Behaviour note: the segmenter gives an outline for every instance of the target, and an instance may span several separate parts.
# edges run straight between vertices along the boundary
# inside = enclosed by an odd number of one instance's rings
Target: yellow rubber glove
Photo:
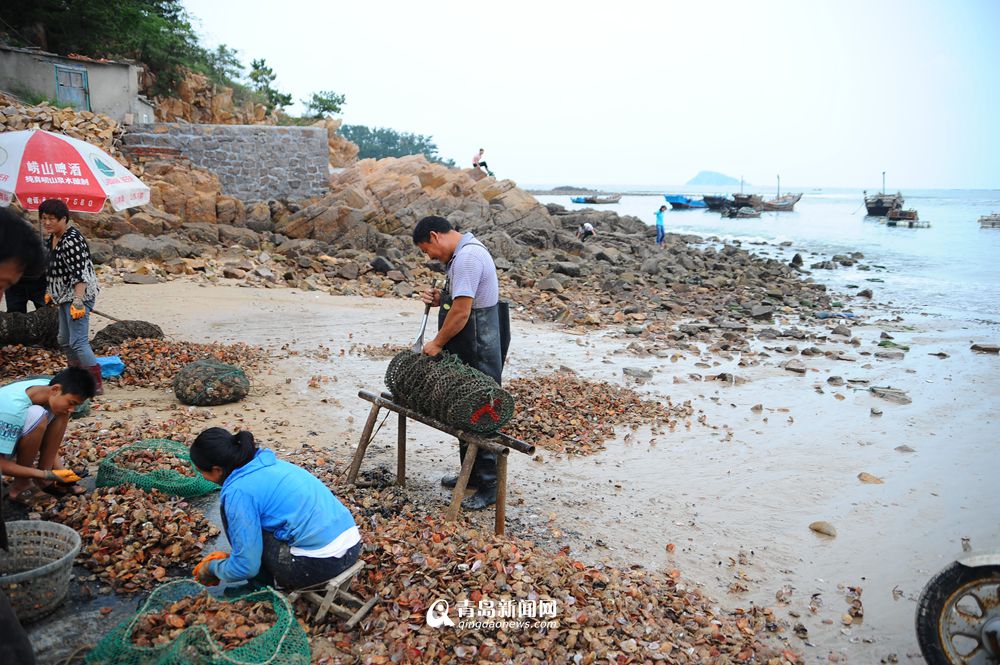
[[[74,298],[74,299],[70,307],[70,316],[75,320],[85,317],[87,313],[84,303],[81,298]]]
[[[54,300],[50,293],[46,293],[44,297],[44,303],[47,305],[51,305],[54,301]]]
[[[216,551],[211,553],[201,560],[195,567],[192,574],[197,581],[206,586],[214,586],[218,584],[219,580],[215,575],[210,572],[209,563],[214,560],[219,560],[228,558],[230,554],[220,551]]]
[[[46,479],[53,480],[64,483],[72,483],[81,480],[81,477],[76,474],[71,470],[67,469],[52,469],[46,473]]]

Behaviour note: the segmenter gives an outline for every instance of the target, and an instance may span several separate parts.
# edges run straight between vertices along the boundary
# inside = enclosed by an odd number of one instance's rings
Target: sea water
[[[737,241],[754,253],[789,260],[796,251],[803,255],[805,268],[839,254],[862,253],[858,266],[811,270],[813,278],[837,292],[849,294],[866,287],[874,291],[874,301],[942,317],[1000,324],[1000,229],[980,229],[979,216],[1000,211],[1000,190],[913,190],[904,192],[905,208],[917,208],[920,220],[930,222],[930,228],[887,227],[885,218],[867,217],[862,190],[833,189],[806,191],[793,212],[763,212],[760,218],[730,219],[705,209],[668,210],[665,216],[667,231]],[[652,226],[659,206],[665,204],[663,193],[732,193],[724,190],[698,192],[682,187],[644,195],[624,195],[618,204],[592,206],[572,204],[569,196],[537,196],[542,203],[557,203],[572,211],[590,207],[636,217]],[[758,193],[769,199],[776,192],[746,189],[747,193]],[[654,232],[648,234],[650,244],[654,243]],[[792,243],[783,249],[781,243]]]

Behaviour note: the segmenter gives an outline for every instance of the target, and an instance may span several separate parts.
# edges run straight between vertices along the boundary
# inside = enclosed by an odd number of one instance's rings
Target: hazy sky
[[[184,0],[207,46],[223,43],[238,50],[244,62],[264,57],[277,75],[275,87],[299,100],[324,89],[347,95],[343,121],[433,136],[442,154],[466,166],[476,148],[483,147],[492,170],[523,185],[658,185],[684,183],[701,170],[714,170],[764,186],[781,174],[782,185],[879,187],[885,169],[888,188],[1000,188],[1000,0],[817,0],[687,1],[465,2],[257,0]]]

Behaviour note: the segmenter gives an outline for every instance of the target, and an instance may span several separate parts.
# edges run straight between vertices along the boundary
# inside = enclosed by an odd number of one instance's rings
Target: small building
[[[154,122],[154,109],[150,102],[141,95],[139,87],[140,66],[127,62],[94,59],[81,56],[62,56],[32,48],[22,48],[0,45],[0,90],[6,90],[18,95],[29,93],[45,96],[63,106],[104,114],[123,124]]]

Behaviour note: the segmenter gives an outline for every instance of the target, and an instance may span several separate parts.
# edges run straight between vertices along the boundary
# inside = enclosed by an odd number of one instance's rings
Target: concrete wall
[[[195,165],[214,172],[219,178],[223,193],[246,202],[270,199],[302,199],[327,193],[329,181],[329,152],[326,129],[313,127],[282,127],[255,125],[212,125],[177,123],[156,123],[134,126],[124,136],[126,147],[174,148]]]
[[[135,66],[123,64],[111,65],[87,64],[92,110],[96,112],[103,113],[120,122],[137,123],[147,123],[156,120],[153,107],[139,98],[139,69]]]
[[[87,74],[89,94],[89,108],[80,108],[104,114],[119,122],[148,122],[154,120],[154,113],[151,105],[139,98],[138,67],[125,63],[102,63],[66,58],[42,52],[22,49],[0,48],[0,89],[15,91],[27,90],[57,100],[56,65],[85,70]]]

